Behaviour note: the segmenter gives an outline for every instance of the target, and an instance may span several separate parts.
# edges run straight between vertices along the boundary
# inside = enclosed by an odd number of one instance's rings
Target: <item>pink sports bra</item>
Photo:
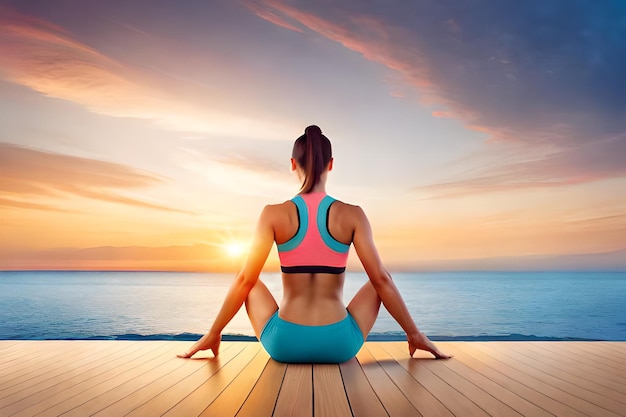
[[[328,229],[328,214],[330,207],[336,200],[322,192],[298,195],[290,200],[296,205],[299,221],[298,229],[295,235],[286,242],[277,246],[282,272],[287,273],[323,273],[340,274],[345,271],[350,245],[338,241],[332,237]]]

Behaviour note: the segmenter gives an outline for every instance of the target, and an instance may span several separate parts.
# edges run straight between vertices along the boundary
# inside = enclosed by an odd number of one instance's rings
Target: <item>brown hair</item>
[[[292,156],[300,167],[304,170],[304,180],[300,192],[303,193],[309,193],[319,183],[321,175],[324,170],[328,165],[332,157],[332,149],[330,141],[327,137],[323,135],[320,128],[314,124],[305,128],[305,134],[299,137],[295,142],[293,147]]]

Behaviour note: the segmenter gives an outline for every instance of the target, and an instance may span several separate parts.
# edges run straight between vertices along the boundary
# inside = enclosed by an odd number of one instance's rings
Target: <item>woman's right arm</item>
[[[356,206],[354,216],[355,221],[353,243],[357,254],[372,284],[385,307],[406,333],[409,345],[409,352],[412,357],[416,349],[430,351],[436,358],[449,358],[450,356],[442,352],[417,328],[399,291],[388,272],[383,265],[374,242],[371,227],[366,215],[360,207]]]

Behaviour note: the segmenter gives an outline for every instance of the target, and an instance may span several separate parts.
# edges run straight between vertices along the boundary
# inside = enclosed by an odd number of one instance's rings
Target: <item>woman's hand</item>
[[[221,333],[214,334],[209,332],[200,339],[192,346],[190,350],[182,354],[177,355],[177,357],[182,358],[189,358],[199,351],[210,349],[213,353],[216,357],[219,353],[219,348],[221,340]]]
[[[417,331],[419,332],[409,335],[407,335],[409,351],[411,358],[417,349],[427,351],[431,353],[438,359],[447,359],[452,357],[452,355],[449,355],[442,352],[429,340],[427,336],[422,333],[423,332]]]

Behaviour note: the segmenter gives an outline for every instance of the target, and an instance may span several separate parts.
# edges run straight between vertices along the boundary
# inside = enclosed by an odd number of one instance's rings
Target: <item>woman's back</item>
[[[282,318],[298,323],[308,325],[321,325],[336,322],[344,318],[346,314],[342,299],[345,273],[303,272],[305,273],[283,273],[283,297],[280,309],[280,314]],[[280,247],[294,238],[302,226],[303,217],[292,200],[284,203],[271,206],[275,242]],[[328,208],[326,226],[331,238],[344,245],[351,245],[355,227],[353,211],[355,207],[335,200]]]

